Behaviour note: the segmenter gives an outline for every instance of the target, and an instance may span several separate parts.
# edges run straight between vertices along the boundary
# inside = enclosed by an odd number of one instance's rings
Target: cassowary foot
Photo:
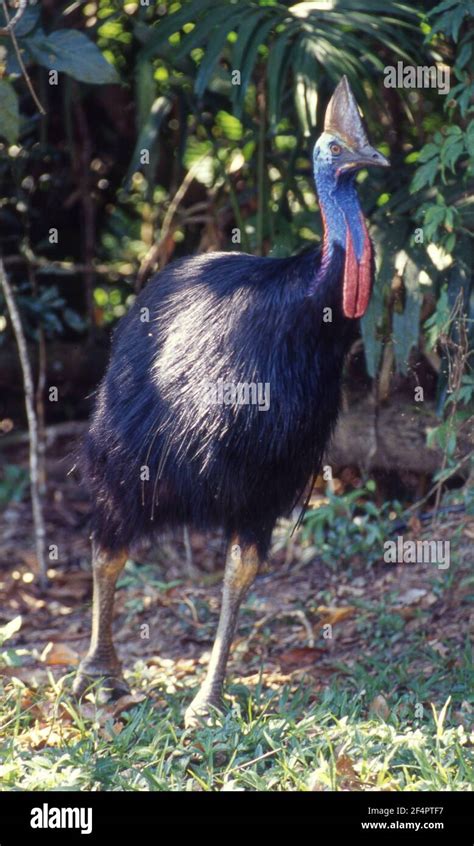
[[[89,692],[93,693],[97,704],[103,705],[116,700],[125,695],[130,693],[130,688],[122,675],[120,665],[112,666],[108,666],[92,662],[86,658],[79,665],[78,671],[73,683],[73,693],[77,698],[81,698],[85,693]]]
[[[186,729],[213,725],[218,715],[222,713],[223,707],[222,696],[199,691],[186,710],[184,721]]]

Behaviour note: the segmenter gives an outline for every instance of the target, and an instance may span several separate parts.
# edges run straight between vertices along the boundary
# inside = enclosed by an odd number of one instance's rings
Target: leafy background
[[[23,302],[55,333],[92,332],[115,320],[128,308],[137,272],[157,268],[175,256],[209,248],[237,249],[231,231],[240,226],[242,249],[285,256],[322,236],[310,168],[310,153],[327,99],[343,72],[347,74],[364,111],[372,138],[392,160],[391,173],[360,175],[360,189],[379,257],[376,291],[362,327],[367,373],[375,379],[386,355],[402,375],[414,363],[413,350],[433,349],[446,319],[446,310],[462,291],[465,311],[472,318],[472,177],[474,146],[472,51],[472,4],[447,0],[438,5],[346,1],[289,3],[210,0],[154,4],[95,2],[68,5],[50,2],[29,5],[16,30],[18,46],[46,114],[40,117],[28,90],[9,36],[0,39],[2,58],[0,88],[1,129],[0,170],[3,200],[0,212],[2,250],[23,287]],[[435,90],[384,89],[383,67],[397,63],[449,66],[452,86],[448,97]],[[194,169],[170,225],[167,209],[190,169]],[[35,262],[38,279],[37,291],[28,290],[27,272],[17,257]],[[446,390],[446,370],[442,360],[436,363],[439,404]],[[58,226],[59,244],[48,242],[48,229]],[[60,71],[58,85],[49,84],[49,70]],[[232,85],[232,70],[240,70],[242,84]],[[425,320],[435,309],[436,318],[427,334]],[[142,164],[142,149],[149,150],[149,163]],[[142,264],[151,249],[153,263]],[[75,274],[76,264],[90,268]],[[0,340],[9,342],[4,325]]]

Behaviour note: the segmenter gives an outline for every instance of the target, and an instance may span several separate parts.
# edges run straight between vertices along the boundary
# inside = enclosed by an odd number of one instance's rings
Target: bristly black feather
[[[98,392],[95,410],[84,447],[85,476],[93,501],[93,532],[100,545],[114,552],[169,526],[187,524],[203,530],[221,526],[229,536],[237,531],[243,539],[257,543],[262,554],[266,554],[275,520],[293,507],[318,469],[338,413],[343,359],[353,332],[353,322],[341,316],[343,251],[336,253],[311,297],[307,294],[321,261],[320,252],[314,249],[287,259],[260,258],[238,253],[218,253],[178,260],[152,279],[115,331],[109,367]],[[270,408],[264,412],[255,405],[206,404],[203,386],[220,380],[233,383],[270,383]],[[332,322],[323,322],[323,308],[332,308]],[[144,309],[149,309],[150,322],[143,321]]]

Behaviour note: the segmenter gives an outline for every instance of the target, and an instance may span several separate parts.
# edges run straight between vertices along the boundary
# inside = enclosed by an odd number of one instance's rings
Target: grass
[[[472,768],[474,685],[471,645],[467,634],[473,579],[469,566],[470,529],[464,521],[449,529],[453,547],[450,570],[359,565],[336,569],[314,560],[303,546],[292,550],[292,566],[261,577],[244,604],[229,671],[225,714],[215,716],[214,725],[192,732],[183,728],[183,715],[205,671],[199,656],[214,633],[219,588],[191,586],[176,580],[166,581],[156,569],[130,564],[124,572],[116,626],[121,646],[125,663],[133,697],[99,709],[91,698],[80,706],[69,694],[73,673],[48,664],[35,620],[29,622],[34,637],[23,636],[16,619],[2,629],[5,645],[0,648],[0,790],[228,791],[235,790],[290,791],[471,791],[474,782]],[[79,603],[74,602],[66,617],[49,617],[48,627],[56,621],[59,644],[68,626],[85,618]],[[141,623],[150,623],[151,642],[136,649]],[[328,618],[333,620],[334,641],[325,641],[322,632]]]
[[[468,736],[462,726],[448,727],[437,712],[420,721],[366,719],[360,696],[348,697],[341,691],[328,693],[317,706],[304,708],[304,693],[301,689],[294,695],[284,688],[277,699],[250,697],[229,711],[214,727],[203,729],[193,735],[177,727],[182,704],[180,697],[167,697],[167,716],[158,716],[150,703],[144,702],[126,715],[117,735],[113,718],[103,721],[100,714],[84,719],[66,697],[57,699],[58,711],[63,708],[71,717],[66,726],[57,719],[50,722],[50,740],[44,735],[44,746],[32,756],[30,747],[34,717],[19,709],[13,691],[7,704],[13,712],[1,745],[3,789],[50,790],[54,789],[109,790],[331,790],[341,789],[422,790],[468,790],[473,784],[467,757]],[[268,713],[271,706],[277,713]]]
[[[62,789],[103,790],[449,790],[464,791],[472,789],[471,750],[474,737],[463,723],[468,715],[467,699],[474,686],[469,648],[464,650],[457,672],[456,690],[452,690],[450,662],[436,654],[436,671],[427,677],[413,668],[413,661],[431,657],[420,653],[421,643],[412,643],[397,666],[388,666],[383,654],[384,638],[380,635],[378,651],[366,659],[362,656],[313,702],[310,684],[286,685],[274,691],[261,682],[252,687],[240,683],[229,687],[229,706],[224,716],[216,716],[215,724],[193,733],[182,728],[182,715],[191,693],[183,683],[173,693],[151,692],[144,701],[119,714],[88,702],[82,710],[67,692],[68,676],[58,683],[50,672],[50,684],[33,695],[18,678],[10,680],[2,697],[1,717],[3,727],[0,742],[0,773],[3,789],[41,790]],[[134,683],[140,687],[140,666],[132,673]],[[431,709],[419,704],[430,700],[440,703]]]

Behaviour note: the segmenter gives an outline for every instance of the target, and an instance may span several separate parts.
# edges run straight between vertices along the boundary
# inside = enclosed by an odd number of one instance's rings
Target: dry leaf
[[[288,671],[291,669],[299,669],[303,667],[310,667],[315,665],[320,659],[321,655],[324,651],[323,649],[308,647],[295,647],[283,653],[279,657],[279,662],[282,669]]]
[[[21,745],[25,744],[28,748],[32,748],[38,750],[48,747],[63,747],[68,733],[62,730],[60,732],[49,725],[41,727],[35,727],[21,737]]]
[[[354,768],[354,763],[350,757],[346,755],[340,755],[336,761],[336,772],[341,781],[339,785],[342,789],[349,790],[356,790],[360,788],[361,782],[359,777]]]
[[[322,623],[325,625],[334,625],[353,615],[356,610],[354,606],[342,606],[338,607],[321,605],[317,607],[316,612],[322,616]]]
[[[124,728],[124,724],[119,720],[112,724],[111,730],[109,725],[100,727],[99,733],[103,738],[109,742],[113,741],[115,737],[119,735]]]
[[[397,607],[393,608],[393,611],[398,614],[406,621],[412,620],[415,616],[417,612],[413,607],[409,606],[403,607]]]
[[[419,534],[421,534],[420,533],[422,529],[422,524],[420,520],[417,516],[413,516],[409,519],[408,524],[412,532],[415,536]]]
[[[64,643],[54,643],[50,642],[45,648],[41,656],[41,660],[49,666],[74,666],[78,665],[80,658],[79,654]]]
[[[131,707],[140,703],[146,699],[145,695],[141,693],[134,694],[126,694],[122,696],[115,702],[111,708],[110,713],[115,717],[124,711],[128,710]]]
[[[369,707],[369,714],[377,716],[384,720],[387,720],[390,714],[390,709],[386,699],[383,694],[378,694],[372,701]]]
[[[426,595],[427,591],[423,589],[417,588],[411,588],[402,594],[398,597],[397,605],[409,605],[417,603]]]
[[[429,645],[431,646],[432,650],[439,654],[443,658],[448,655],[450,651],[445,645],[440,642],[436,641],[429,641]]]
[[[84,698],[79,703],[78,707],[83,718],[88,719],[92,721],[96,721],[100,722],[103,712],[103,707],[102,709],[93,702],[88,699]]]

